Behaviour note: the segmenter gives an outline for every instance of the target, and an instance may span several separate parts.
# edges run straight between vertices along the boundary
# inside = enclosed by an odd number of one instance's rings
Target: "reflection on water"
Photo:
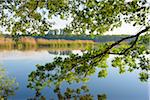
[[[64,55],[77,54],[82,54],[82,53],[86,51],[84,50],[76,50],[68,51],[70,50],[67,50],[63,51],[49,51],[48,50],[49,54],[60,55]]]
[[[140,71],[135,71],[131,73],[128,72],[124,74],[120,75],[116,69],[111,67],[110,61],[112,60],[112,57],[109,58],[107,63],[110,67],[108,69],[108,77],[104,78],[97,78],[99,70],[98,68],[93,69],[96,71],[91,70],[91,72],[85,77],[85,73],[84,69],[80,70],[79,68],[78,72],[75,72],[74,69],[70,70],[66,65],[66,68],[54,67],[56,66],[49,68],[51,69],[46,69],[48,65],[45,65],[53,61],[55,57],[61,56],[66,58],[68,54],[73,53],[81,53],[81,51],[77,50],[73,50],[75,51],[56,51],[58,52],[52,51],[1,51],[0,54],[0,62],[7,71],[9,75],[13,76],[11,77],[16,77],[16,80],[19,84],[19,89],[16,91],[14,96],[9,96],[9,99],[16,100],[36,99],[39,100],[51,99],[55,100],[59,99],[62,100],[71,98],[85,100],[92,99],[97,100],[148,100],[148,85],[145,81],[145,83],[140,82],[138,78],[138,72]],[[41,64],[39,65],[36,64]],[[37,67],[34,66],[36,65]]]
[[[71,54],[71,51],[48,51],[50,54],[59,55],[57,54],[62,55],[67,55]]]

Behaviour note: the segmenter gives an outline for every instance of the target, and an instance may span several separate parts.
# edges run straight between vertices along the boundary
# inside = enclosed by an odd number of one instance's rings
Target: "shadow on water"
[[[18,88],[18,84],[15,79],[16,78],[10,78],[8,75],[7,77],[6,70],[1,67],[0,68],[0,100],[8,100],[6,99],[10,96],[14,96],[15,94],[15,92]]]

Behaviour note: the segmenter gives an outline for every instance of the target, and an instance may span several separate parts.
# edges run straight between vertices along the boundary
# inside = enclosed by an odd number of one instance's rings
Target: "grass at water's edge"
[[[22,37],[17,40],[18,41],[13,40],[13,38],[8,38],[0,37],[0,50],[11,50],[15,49],[20,50],[39,50],[44,49],[53,50],[57,49],[62,50],[64,49],[65,50],[82,49],[81,50],[92,46],[97,43],[93,42],[95,41],[89,40],[53,40],[41,39],[37,39],[30,37]]]

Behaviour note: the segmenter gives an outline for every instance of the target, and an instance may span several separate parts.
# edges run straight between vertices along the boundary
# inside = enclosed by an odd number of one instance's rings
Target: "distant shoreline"
[[[42,35],[38,34],[37,36],[37,34],[27,35],[28,34],[22,35],[24,34],[20,35],[16,35],[12,36],[14,35],[3,34],[2,37],[9,38],[16,38],[27,37],[36,39],[40,39],[53,40],[90,40],[96,42],[106,42],[117,41],[121,39],[122,38],[129,36],[130,35],[104,35],[100,36],[100,35],[95,36],[85,35],[52,35],[48,34],[46,35]],[[131,41],[130,39],[127,41]]]

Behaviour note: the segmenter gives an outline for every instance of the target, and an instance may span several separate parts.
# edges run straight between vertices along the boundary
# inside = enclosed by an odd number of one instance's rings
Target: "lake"
[[[98,71],[101,69],[96,68],[96,72],[90,76],[89,75],[89,79],[86,83],[80,82],[78,83],[74,82],[70,84],[65,81],[62,82],[60,86],[60,91],[56,92],[54,92],[54,84],[50,87],[45,86],[44,88],[39,95],[42,95],[41,100],[57,100],[61,93],[63,96],[67,88],[70,88],[75,90],[78,88],[82,87],[84,85],[89,90],[85,92],[81,91],[80,93],[76,93],[72,94],[77,97],[81,97],[85,96],[91,98],[91,97],[95,100],[145,100],[149,100],[150,92],[150,84],[147,82],[141,82],[139,79],[138,72],[140,71],[127,72],[123,74],[119,75],[118,69],[111,67],[110,61],[112,60],[113,56],[112,54],[107,61],[108,66],[109,64],[108,72],[108,76],[105,78],[99,78],[97,77]],[[71,53],[77,53],[82,54],[82,50],[57,51],[49,51],[45,50],[37,51],[33,50],[29,51],[24,51],[12,50],[8,51],[2,50],[4,51],[0,51],[0,62],[1,68],[7,69],[6,70],[6,74],[11,78],[15,78],[17,83],[19,84],[17,90],[14,90],[15,95],[8,95],[8,99],[11,100],[24,100],[31,99],[29,100],[38,99],[36,92],[34,89],[27,88],[28,82],[28,76],[31,72],[36,70],[35,64],[36,65],[38,64],[43,65],[53,61],[55,57],[61,56],[62,57],[66,57]]]

